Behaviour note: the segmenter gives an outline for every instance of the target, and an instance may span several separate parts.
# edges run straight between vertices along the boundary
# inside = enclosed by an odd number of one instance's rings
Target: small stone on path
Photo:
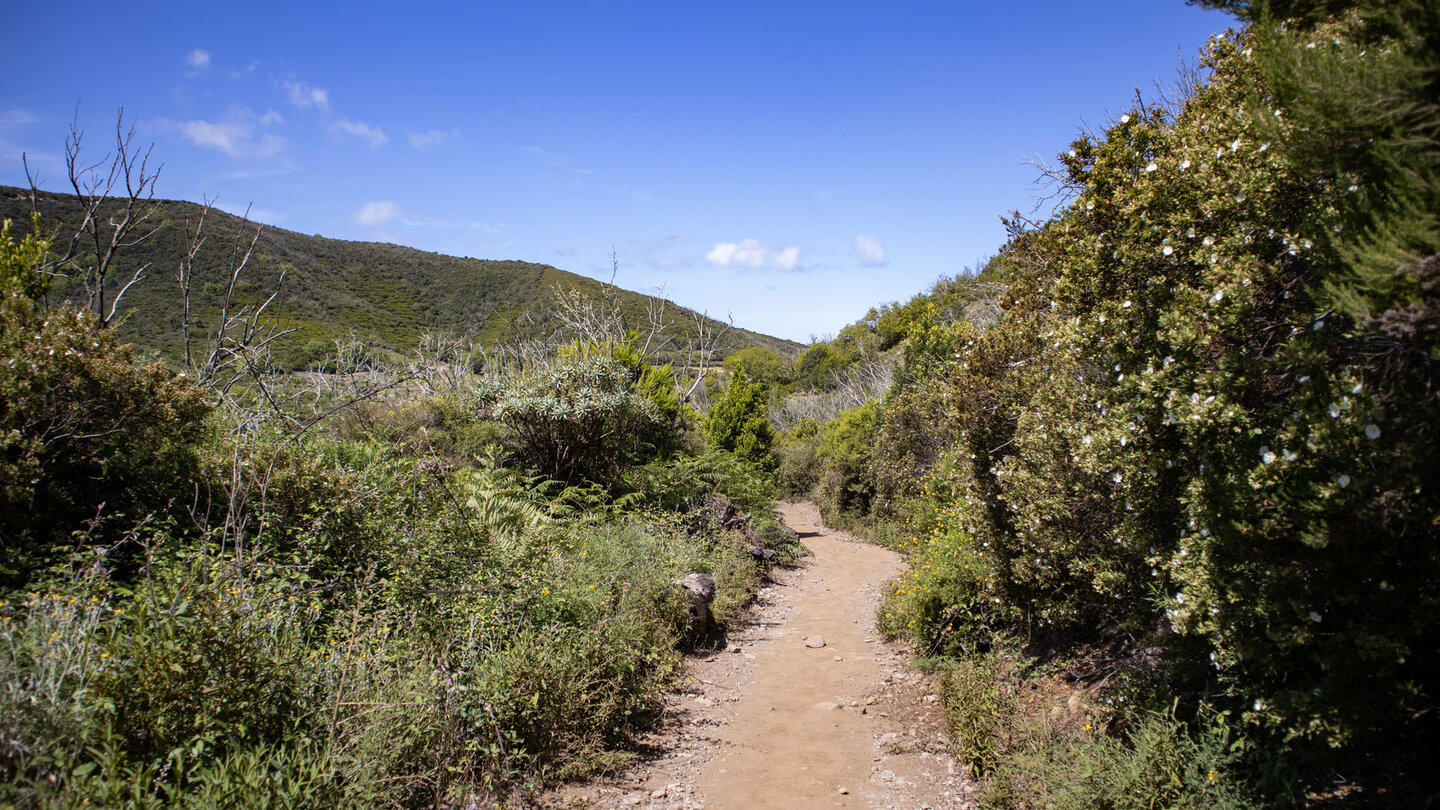
[[[822,648],[826,646],[825,639],[819,635],[814,635],[809,637],[805,640],[804,645],[809,648]]]

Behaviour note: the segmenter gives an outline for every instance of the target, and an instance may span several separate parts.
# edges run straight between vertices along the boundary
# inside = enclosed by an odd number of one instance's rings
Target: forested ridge
[[[190,201],[140,199],[137,212],[154,212],[136,226],[124,251],[118,251],[106,285],[112,297],[143,267],[144,280],[125,291],[117,319],[118,334],[144,352],[160,353],[175,362],[184,356],[183,293],[175,275],[194,244],[190,305],[196,331],[214,330],[225,302],[232,260],[251,253],[231,297],[235,304],[257,306],[278,292],[268,311],[276,330],[286,332],[272,347],[272,362],[279,371],[308,371],[335,350],[335,342],[355,338],[384,353],[402,356],[412,351],[426,334],[470,337],[481,346],[550,340],[562,325],[555,294],[572,290],[588,301],[612,299],[614,306],[633,320],[643,320],[650,309],[663,306],[671,310],[666,335],[678,338],[681,326],[705,315],[540,263],[453,257],[392,244],[333,239],[272,227]],[[86,200],[78,195],[0,187],[0,219],[12,219],[18,236],[29,230],[32,209],[42,214],[42,228],[52,234],[77,232],[86,216]],[[754,344],[787,353],[799,349],[795,344],[705,318],[709,330],[722,331],[721,354]],[[59,277],[50,293],[58,301],[81,296],[80,284]],[[124,200],[109,200],[97,213],[102,224],[118,217]],[[93,242],[87,238],[80,247],[94,255]]]
[[[9,222],[0,253],[0,802],[23,806],[453,806],[474,802],[519,805],[548,783],[624,766],[689,649],[741,616],[767,569],[804,556],[799,540],[772,519],[777,494],[814,497],[827,520],[903,550],[910,570],[888,588],[877,622],[939,677],[953,751],[977,779],[980,806],[1017,808],[1431,806],[1437,798],[1440,546],[1436,292],[1440,245],[1440,7],[1426,0],[1210,0],[1237,16],[1174,85],[1074,139],[1045,173],[1061,204],[1044,221],[1008,216],[1009,239],[992,259],[905,302],[888,303],[792,358],[782,345],[722,346],[706,320],[662,317],[610,294],[552,293],[544,335],[498,335],[477,355],[435,335],[340,339],[285,375],[268,339],[293,313],[260,308],[277,264],[238,297],[222,289],[188,350],[145,358],[92,292],[116,289],[82,253],[58,264],[67,231]],[[714,586],[706,612],[683,583],[693,573]],[[224,251],[199,263],[222,275],[236,266]]]

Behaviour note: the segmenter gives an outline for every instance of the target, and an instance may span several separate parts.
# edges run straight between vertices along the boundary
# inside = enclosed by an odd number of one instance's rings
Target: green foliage
[[[814,390],[828,389],[834,385],[836,374],[854,361],[844,353],[828,343],[816,343],[801,353],[795,362],[794,378],[796,383],[802,388]]]
[[[700,456],[676,458],[668,461],[655,461],[628,469],[625,479],[626,487],[634,497],[648,506],[662,511],[686,514],[694,512],[715,496],[721,496],[735,503],[742,511],[758,515],[771,514],[776,494],[773,477],[764,467],[734,453],[713,449]]]
[[[46,258],[51,242],[42,237],[41,216],[36,212],[32,216],[30,231],[22,238],[16,239],[12,232],[12,221],[6,218],[0,226],[0,293],[8,294],[13,291],[33,300],[39,300],[45,296],[50,286],[49,277],[37,271]]]
[[[547,476],[571,484],[586,480],[607,484],[618,480],[622,467],[656,453],[656,445],[664,440],[661,407],[634,389],[635,375],[624,363],[604,353],[562,357],[554,365],[483,383],[475,393],[480,414],[504,425],[510,432],[510,443],[523,462]]]
[[[790,360],[773,349],[765,346],[748,346],[732,353],[723,361],[723,368],[732,374],[742,373],[749,379],[770,387],[783,384],[789,381],[791,364]]]
[[[65,543],[90,520],[93,542],[112,542],[126,527],[117,524],[113,532],[103,529],[103,521],[122,515],[134,522],[169,508],[169,502],[190,488],[181,483],[194,469],[194,446],[203,432],[203,418],[210,409],[202,394],[159,364],[137,365],[112,332],[99,328],[90,314],[63,307],[48,309],[13,290],[0,298],[0,550],[0,581],[18,585],[52,558],[55,545]]]
[[[995,770],[1005,749],[1010,744],[1018,712],[1017,697],[1006,670],[1006,659],[997,652],[959,660],[942,672],[940,691],[945,707],[947,728],[956,748],[956,755],[968,764],[972,775],[978,777]]]
[[[881,415],[881,404],[876,401],[842,412],[839,417],[821,426],[816,436],[815,458],[819,468],[814,492],[818,505],[828,521],[834,519],[833,525],[843,525],[845,515],[862,515],[869,512],[874,492],[864,471],[871,458],[870,452]]]
[[[1142,695],[1197,711],[1195,694],[1210,695],[1220,713],[1219,737],[1245,738],[1256,753],[1238,769],[1277,802],[1332,778],[1339,768],[1362,784],[1417,798],[1436,795],[1406,740],[1432,740],[1437,610],[1432,587],[1440,556],[1428,541],[1440,510],[1430,482],[1437,479],[1434,310],[1437,191],[1435,72],[1437,14],[1429,4],[1408,3],[1305,26],[1263,26],[1211,42],[1204,60],[1212,75],[1174,111],[1142,104],[1061,155],[1070,202],[1054,220],[1029,230],[1017,219],[1004,253],[1004,317],[988,329],[947,334],[917,327],[919,308],[879,315],[886,330],[906,333],[906,365],[887,406],[868,476],[875,482],[877,510],[910,520],[913,572],[890,593],[882,618],[888,630],[938,651],[976,650],[1009,632],[1052,654],[1098,643],[1155,682]],[[1153,801],[1178,806],[1220,803],[1200,768],[1214,740],[1197,730],[1134,714],[1131,740],[1059,753],[1055,762],[1080,762],[1113,782],[1055,806],[1124,806],[1127,786],[1154,779],[1177,788]]]
[[[1237,766],[1241,756],[1223,723],[1213,722],[1196,729],[1162,712],[1147,712],[1125,736],[1063,735],[1032,724],[1019,730],[1014,751],[986,782],[986,805],[999,808],[1041,806],[1067,810],[1110,808],[1117,810],[1141,810],[1149,808],[1221,808],[1237,810],[1262,806],[1247,788]]]
[[[713,404],[707,418],[706,433],[711,443],[749,461],[768,468],[774,463],[770,455],[773,434],[766,412],[767,390],[763,383],[750,381],[742,371],[732,376],[725,389]]]

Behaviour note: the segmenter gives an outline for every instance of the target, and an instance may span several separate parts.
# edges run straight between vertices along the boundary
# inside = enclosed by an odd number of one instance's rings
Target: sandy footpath
[[[873,629],[883,581],[894,577],[904,566],[898,554],[825,529],[812,503],[782,504],[782,518],[815,554],[796,570],[776,572],[776,582],[763,589],[746,625],[732,632],[725,649],[689,660],[683,688],[668,696],[664,721],[643,743],[648,755],[628,771],[564,788],[539,798],[539,806],[548,808],[631,807],[724,810],[767,808],[969,808],[974,787],[948,752],[933,679],[909,668],[903,647],[885,643]]]

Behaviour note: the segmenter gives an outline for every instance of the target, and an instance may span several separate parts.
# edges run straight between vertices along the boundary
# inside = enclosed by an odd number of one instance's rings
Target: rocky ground
[[[807,808],[971,808],[975,786],[949,751],[934,679],[910,667],[904,646],[883,641],[873,628],[883,583],[902,569],[898,554],[824,528],[812,503],[782,505],[783,519],[815,554],[797,569],[776,572],[775,582],[762,589],[747,625],[733,631],[720,648],[689,660],[685,682],[667,698],[664,720],[643,744],[649,754],[625,772],[565,787],[539,798],[541,808]]]

